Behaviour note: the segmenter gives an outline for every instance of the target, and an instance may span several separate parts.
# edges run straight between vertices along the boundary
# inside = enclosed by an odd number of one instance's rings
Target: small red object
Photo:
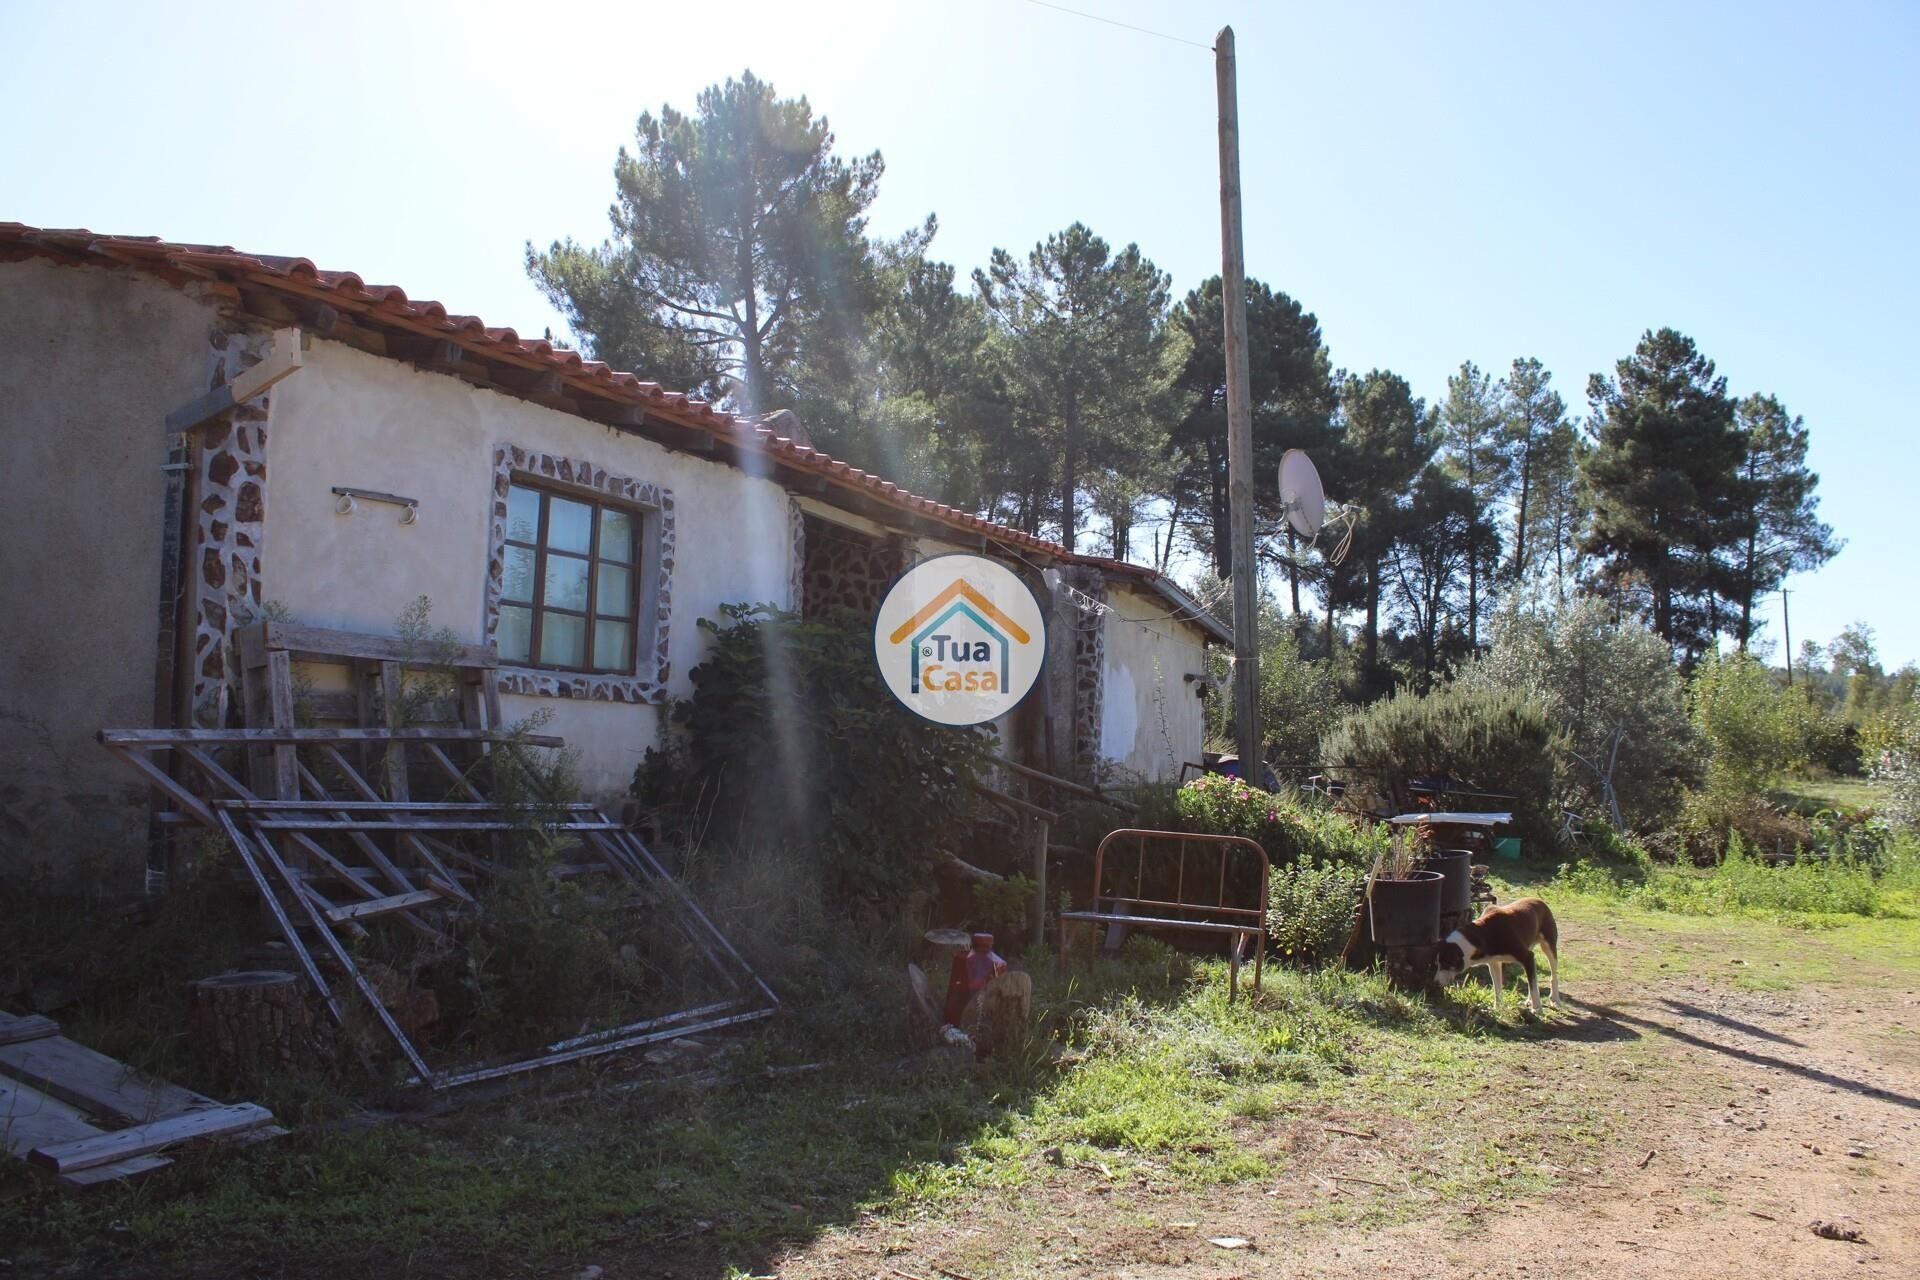
[[[955,955],[951,967],[950,978],[944,1009],[944,1017],[947,1025],[958,1025],[971,998],[1007,969],[1007,963],[993,951],[994,937],[987,933],[973,933],[970,950]]]

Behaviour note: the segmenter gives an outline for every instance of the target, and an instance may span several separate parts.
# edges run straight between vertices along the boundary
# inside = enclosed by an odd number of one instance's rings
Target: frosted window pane
[[[505,548],[504,565],[503,594],[506,599],[532,602],[534,595],[535,554],[532,549],[509,546]]]
[[[500,610],[495,636],[500,658],[504,660],[522,662],[529,661],[532,626],[532,613],[530,609],[503,604]]]
[[[635,518],[624,510],[602,509],[600,516],[600,554],[603,558],[628,563],[633,561],[634,530]]]
[[[518,486],[511,486],[509,490],[506,524],[506,536],[510,539],[531,544],[537,541],[540,496],[537,491]]]
[[[597,569],[598,578],[595,605],[597,615],[625,618],[630,616],[632,611],[632,571],[626,568],[603,564]]]
[[[592,529],[592,508],[586,504],[558,497],[550,497],[549,502],[547,544],[549,548],[586,554],[590,549]]]
[[[584,666],[586,626],[584,619],[558,614],[549,613],[544,616],[542,626],[541,662],[550,665],[578,668]]]
[[[544,603],[556,607],[584,611],[587,603],[588,561],[550,553],[546,559]]]
[[[629,652],[631,626],[626,623],[600,620],[594,623],[594,662],[597,669],[631,670],[631,660]]]

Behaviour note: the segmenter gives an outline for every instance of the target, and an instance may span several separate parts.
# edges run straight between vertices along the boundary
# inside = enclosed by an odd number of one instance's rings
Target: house
[[[150,820],[147,790],[94,743],[102,727],[215,727],[239,723],[233,643],[237,630],[263,616],[386,636],[421,596],[461,642],[498,646],[503,714],[510,721],[538,714],[575,749],[588,797],[617,799],[660,732],[664,701],[687,694],[704,639],[696,623],[730,602],[771,602],[812,614],[840,605],[871,610],[905,567],[954,550],[993,556],[1017,570],[1047,605],[1048,663],[1042,686],[999,725],[1008,749],[1023,761],[1061,773],[1103,766],[1146,778],[1169,778],[1201,754],[1204,647],[1231,634],[1174,583],[1149,568],[1087,556],[916,495],[810,448],[786,422],[740,418],[554,345],[310,262],[214,247],[0,223],[0,379],[9,463],[0,470],[0,541],[14,605],[0,614],[0,873],[38,864],[133,881]]]

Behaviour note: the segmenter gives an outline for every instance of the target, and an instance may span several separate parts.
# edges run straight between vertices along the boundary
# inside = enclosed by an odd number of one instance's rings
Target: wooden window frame
[[[527,658],[502,658],[503,662],[518,668],[598,677],[633,678],[638,674],[643,636],[640,615],[644,594],[644,559],[649,525],[647,509],[562,486],[541,483],[517,473],[510,478],[509,485],[540,496],[539,520],[533,544],[514,538],[508,528],[502,547],[530,550],[535,554],[531,599],[521,601],[501,595],[499,608],[527,608],[532,614]],[[551,502],[555,497],[589,507],[590,544],[586,556],[564,550],[552,553],[567,559],[585,559],[587,566],[587,596],[584,612],[550,605],[545,602]],[[586,664],[575,666],[541,661],[544,622],[548,611],[584,622],[583,651]],[[629,575],[629,605],[624,616],[598,612],[598,570],[603,563],[626,569]],[[628,633],[628,650],[624,666],[594,666],[595,623],[602,621],[625,623]],[[631,560],[604,559],[601,553],[601,513],[609,509],[628,516],[632,526]]]

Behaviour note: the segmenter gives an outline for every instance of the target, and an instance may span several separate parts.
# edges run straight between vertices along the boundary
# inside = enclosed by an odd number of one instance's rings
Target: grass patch
[[[1653,864],[1644,854],[1615,861],[1581,860],[1561,866],[1549,885],[1553,892],[1626,903],[1650,910],[1697,916],[1741,916],[1816,923],[1831,917],[1912,917],[1920,906],[1920,843],[1910,838],[1892,840],[1875,860],[1856,856],[1804,857],[1769,862],[1750,855],[1736,832],[1719,862],[1707,869]]]
[[[1830,778],[1821,780],[1803,779],[1790,779],[1771,797],[1777,801],[1810,815],[1824,808],[1849,813],[1882,809],[1890,792],[1887,784],[1863,778]]]

